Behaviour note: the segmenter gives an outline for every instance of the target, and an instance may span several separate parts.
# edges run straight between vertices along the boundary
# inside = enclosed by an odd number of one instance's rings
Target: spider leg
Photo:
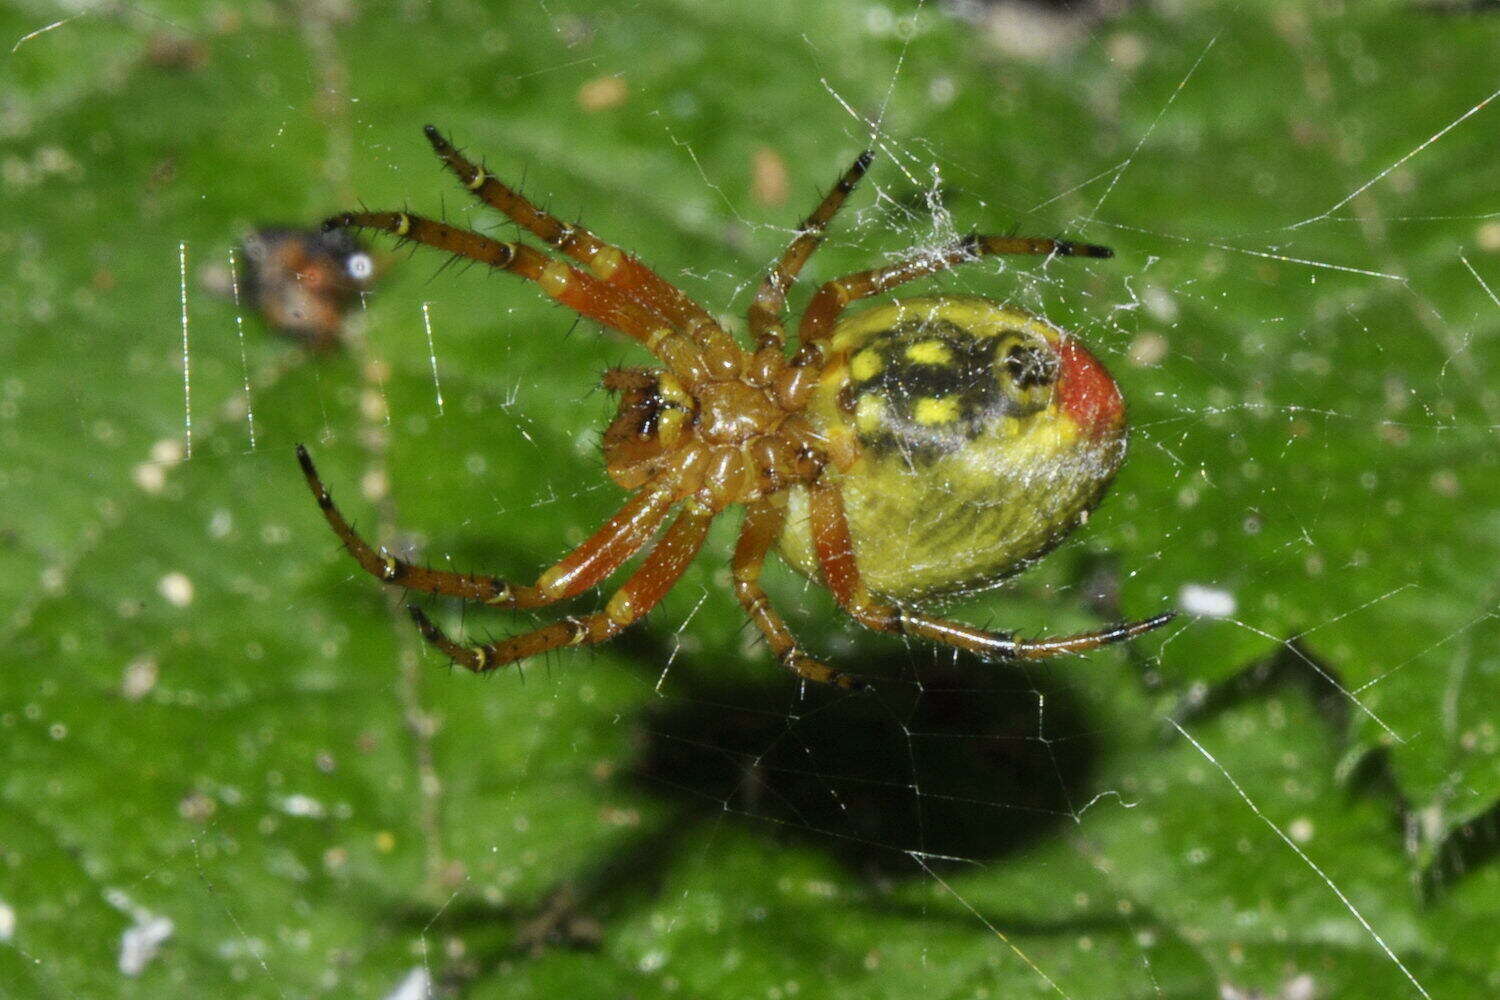
[[[406,241],[428,246],[511,273],[538,285],[546,294],[581,315],[611,327],[645,343],[666,330],[660,319],[619,291],[593,277],[557,261],[525,244],[497,241],[477,233],[407,212],[348,212],[331,217],[323,222],[323,229],[369,228],[391,233]]]
[[[568,617],[538,629],[497,642],[469,645],[454,641],[428,619],[419,608],[408,609],[423,637],[457,664],[477,674],[561,647],[600,643],[611,638],[651,610],[681,577],[700,549],[715,513],[705,505],[691,500],[642,563],[608,601],[604,611],[580,617]]]
[[[778,662],[798,677],[847,689],[858,689],[863,685],[853,678],[805,655],[798,647],[796,639],[758,583],[766,555],[781,533],[786,514],[786,500],[784,492],[765,499],[749,504],[746,515],[731,563],[735,594],[750,619],[765,637]]]
[[[372,228],[507,272],[537,284],[546,295],[580,315],[628,335],[644,345],[690,388],[739,371],[742,353],[722,329],[695,327],[692,335],[673,329],[629,292],[554,259],[526,244],[496,241],[478,233],[407,212],[361,212],[336,215],[323,222],[324,231],[342,228]]]
[[[1168,623],[1176,614],[1167,613],[1137,622],[1116,624],[1096,631],[1058,638],[1023,640],[1006,633],[990,632],[944,619],[914,613],[877,600],[863,584],[856,564],[839,486],[823,478],[810,487],[811,529],[815,548],[825,580],[842,608],[860,623],[874,630],[916,636],[988,657],[1010,660],[1038,660],[1066,653],[1078,653],[1130,639]]]
[[[510,608],[540,607],[577,595],[604,580],[645,545],[666,518],[675,499],[671,481],[637,492],[610,520],[570,554],[540,576],[534,586],[517,585],[492,576],[451,572],[414,564],[373,547],[356,532],[339,511],[304,446],[297,445],[297,455],[308,484],[332,530],[363,569],[380,580],[413,590],[478,601],[489,605]]]
[[[763,279],[748,312],[749,330],[758,347],[774,346],[779,349],[784,340],[780,317],[787,293],[805,264],[822,242],[826,228],[867,170],[873,158],[873,151],[866,150],[859,155],[833,188],[801,225],[797,234],[777,264]]]
[[[961,239],[933,253],[918,255],[888,266],[851,274],[823,284],[811,299],[799,325],[798,338],[803,351],[821,351],[823,341],[831,335],[837,317],[851,302],[870,297],[917,278],[943,271],[985,256],[1003,255],[1070,256],[1078,257],[1111,258],[1113,251],[1103,246],[1042,238],[976,235]]]
[[[565,223],[545,211],[465,157],[433,125],[426,125],[424,133],[443,163],[475,196],[554,248],[586,265],[594,276],[625,293],[633,300],[659,317],[659,322],[688,331],[700,323],[717,327],[705,309],[634,257],[615,246],[605,243],[584,227]]]

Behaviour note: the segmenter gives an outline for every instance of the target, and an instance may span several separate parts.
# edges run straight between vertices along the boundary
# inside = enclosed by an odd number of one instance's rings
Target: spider
[[[854,689],[862,682],[806,654],[760,585],[763,562],[774,547],[797,570],[828,587],[842,609],[866,628],[939,642],[991,658],[1029,661],[1125,641],[1169,622],[1171,613],[1068,637],[1027,640],[922,613],[926,600],[988,588],[1037,560],[1087,517],[1125,456],[1124,402],[1111,376],[1078,340],[1040,318],[985,299],[951,296],[895,300],[843,319],[845,308],[912,280],[995,254],[1111,258],[1107,247],[1043,238],[972,235],[906,260],[825,282],[812,296],[797,325],[797,349],[789,352],[782,313],[788,291],[874,156],[863,152],[802,224],[776,265],[765,275],[747,311],[752,350],[739,345],[708,311],[628,253],[542,211],[426,126],[425,134],[440,159],[468,190],[556,252],[499,240],[405,211],[349,212],[327,219],[324,230],[371,228],[515,275],[580,315],[637,340],[661,366],[613,369],[602,380],[620,404],[602,439],[607,473],[630,497],[595,533],[529,585],[426,567],[370,546],[339,512],[305,448],[297,447],[302,471],[330,527],[365,571],[390,584],[507,609],[540,609],[598,586],[661,535],[599,612],[560,620],[500,641],[469,645],[449,637],[416,606],[408,610],[424,638],[458,665],[482,673],[556,648],[604,642],[645,616],[675,584],[698,553],[713,520],[736,503],[746,508],[731,562],[734,594],[782,666],[801,679]]]

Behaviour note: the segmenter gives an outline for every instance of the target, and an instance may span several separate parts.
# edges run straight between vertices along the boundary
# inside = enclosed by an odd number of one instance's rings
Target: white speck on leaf
[[[135,658],[125,667],[121,685],[121,694],[127,701],[139,701],[155,688],[158,678],[158,665],[154,656],[147,654]]]
[[[1178,592],[1178,605],[1185,614],[1214,618],[1227,618],[1233,615],[1238,607],[1235,596],[1227,590],[1198,584],[1186,584]]]
[[[122,933],[121,938],[118,966],[121,973],[130,977],[139,976],[146,966],[156,955],[161,944],[171,937],[175,926],[169,918],[151,913],[139,907],[132,912],[135,922]]]
[[[162,597],[175,606],[184,607],[192,603],[194,596],[194,588],[191,579],[181,572],[171,572],[161,578],[158,584],[158,590]]]
[[[285,796],[279,803],[281,810],[291,816],[310,818],[321,818],[326,815],[326,809],[321,802],[309,796],[298,794]]]
[[[410,970],[393,991],[387,994],[384,1000],[429,1000],[433,995],[433,980],[427,969],[419,966]]]

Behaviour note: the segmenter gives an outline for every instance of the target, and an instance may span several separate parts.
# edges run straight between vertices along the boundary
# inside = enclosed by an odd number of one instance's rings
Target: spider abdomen
[[[841,490],[859,572],[871,592],[907,601],[982,589],[1019,570],[1057,544],[1099,500],[1125,454],[1125,419],[1119,391],[1103,367],[1075,340],[1036,316],[981,299],[945,297],[897,301],[865,311],[840,324],[830,341],[830,362],[807,409],[809,418],[827,443],[830,469]],[[794,488],[780,550],[802,572],[815,576],[818,564],[809,529],[806,491]]]

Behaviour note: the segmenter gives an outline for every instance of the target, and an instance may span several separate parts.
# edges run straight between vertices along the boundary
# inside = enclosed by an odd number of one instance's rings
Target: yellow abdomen
[[[839,325],[831,341],[831,362],[807,413],[824,438],[831,463],[824,473],[840,485],[859,569],[866,585],[878,595],[905,601],[982,589],[1019,570],[1057,544],[1099,500],[1125,454],[1125,422],[1117,388],[1099,363],[1068,334],[1023,311],[975,298],[946,297],[895,301],[857,314]],[[804,574],[817,575],[804,487],[791,490],[788,521],[779,545],[783,556]]]

